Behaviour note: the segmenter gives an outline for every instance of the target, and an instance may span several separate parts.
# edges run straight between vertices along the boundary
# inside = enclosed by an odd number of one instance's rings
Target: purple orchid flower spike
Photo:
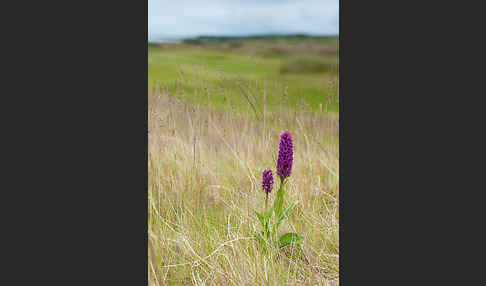
[[[282,182],[286,178],[290,176],[292,168],[293,158],[293,148],[292,137],[289,131],[285,131],[285,132],[281,134],[277,166],[277,173],[280,177]]]
[[[264,170],[262,176],[263,177],[262,182],[262,188],[267,194],[271,192],[272,190],[274,181],[272,171],[270,170]]]

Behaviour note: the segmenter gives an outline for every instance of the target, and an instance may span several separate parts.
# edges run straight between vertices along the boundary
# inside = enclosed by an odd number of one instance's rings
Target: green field
[[[155,90],[168,92],[191,103],[210,104],[217,108],[228,108],[232,106],[242,108],[250,108],[247,97],[254,102],[255,108],[262,105],[265,92],[267,109],[305,107],[315,110],[338,112],[339,108],[337,38],[325,39],[264,40],[260,39],[243,41],[239,40],[226,41],[204,44],[150,44],[148,54],[148,79],[149,93]]]

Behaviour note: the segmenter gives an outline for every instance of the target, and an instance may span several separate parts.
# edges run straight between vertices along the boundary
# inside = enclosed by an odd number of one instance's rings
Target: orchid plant
[[[268,210],[268,197],[273,188],[273,175],[271,170],[264,170],[262,176],[262,188],[265,192],[265,201],[263,213],[255,212],[264,229],[254,235],[264,247],[265,253],[267,250],[267,245],[273,245],[280,248],[288,245],[292,243],[300,244],[304,237],[294,232],[289,232],[282,235],[277,239],[278,228],[287,217],[290,211],[296,206],[297,202],[294,202],[284,207],[285,187],[292,170],[293,156],[293,148],[292,137],[289,131],[285,131],[280,138],[279,151],[277,163],[277,174],[280,178],[280,186],[272,207]],[[271,226],[271,219],[275,213],[275,218]]]

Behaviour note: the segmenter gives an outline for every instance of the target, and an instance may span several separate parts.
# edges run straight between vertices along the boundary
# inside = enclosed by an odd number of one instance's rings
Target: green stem
[[[270,214],[268,214],[268,192],[266,192],[265,195],[265,202],[263,215],[264,217],[264,237],[267,239],[271,238],[270,237]]]
[[[265,203],[265,215],[268,209],[268,192],[266,192]]]
[[[272,236],[275,242],[277,241],[277,222],[282,210],[283,203],[285,191],[284,184],[285,186],[285,179],[281,179],[281,183],[278,191],[277,192],[276,198],[274,204],[275,218],[275,222],[272,229]]]

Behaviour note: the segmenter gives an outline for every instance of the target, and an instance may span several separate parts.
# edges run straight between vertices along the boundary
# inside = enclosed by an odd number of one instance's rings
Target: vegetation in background
[[[291,58],[281,65],[280,71],[282,74],[289,73],[299,74],[318,73],[338,73],[338,66],[337,62],[333,62],[327,61],[317,57],[305,56],[300,56],[302,57]]]
[[[294,108],[300,105],[307,105],[313,110],[321,110],[338,113],[339,107],[338,49],[336,37],[320,38],[294,36],[290,37],[256,37],[251,39],[202,37],[189,40],[198,40],[198,44],[163,44],[149,45],[148,76],[149,91],[165,91],[193,103],[208,104],[206,92],[210,94],[209,104],[217,108],[228,109],[230,103],[244,109],[248,104],[242,91],[244,89],[260,102],[266,97],[269,110],[274,110],[282,107],[282,97],[287,104],[283,108]]]

